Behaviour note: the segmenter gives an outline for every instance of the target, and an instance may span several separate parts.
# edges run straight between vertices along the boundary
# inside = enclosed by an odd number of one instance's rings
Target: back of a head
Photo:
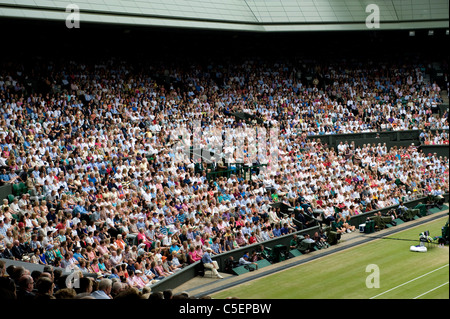
[[[34,270],[31,272],[31,276],[34,280],[36,282],[42,273],[42,272],[38,270]]]
[[[75,289],[73,288],[62,288],[64,289],[59,289],[54,295],[55,298],[58,299],[74,299],[76,296],[77,295]]]
[[[56,277],[54,281],[58,288],[59,289],[69,288],[67,286],[67,281],[69,277],[70,276],[65,274],[63,275],[62,275],[56,279]]]
[[[0,300],[16,300],[17,298],[16,291],[16,287],[15,283],[11,278],[7,277],[0,277]]]
[[[25,268],[21,266],[17,266],[12,270],[12,274],[11,272],[10,276],[14,281],[18,282],[18,281],[22,276],[25,272]]]
[[[83,277],[79,278],[74,286],[77,293],[77,294],[82,293],[89,292],[90,294],[92,287],[92,282],[90,278],[88,277]]]
[[[116,300],[136,300],[141,299],[141,295],[138,289],[131,287],[130,287],[118,293],[114,298]]]
[[[184,292],[180,292],[182,293],[175,294],[172,298],[173,299],[189,299],[189,297],[188,293]]]
[[[168,299],[166,300],[172,299],[173,295],[173,291],[171,289],[167,289],[163,291],[163,292],[164,299]]]
[[[98,285],[98,290],[102,290],[105,291],[111,288],[112,288],[112,280],[107,278],[103,278],[105,279],[101,279]]]
[[[153,292],[149,295],[148,299],[153,300],[160,300],[164,299],[164,296],[162,292]]]
[[[62,275],[63,277],[63,270],[59,268],[57,268],[53,270],[54,277],[55,283]]]
[[[6,267],[6,272],[11,278],[13,273],[13,272],[16,267],[17,266],[11,265],[10,265]]]
[[[123,287],[123,284],[120,282],[114,282],[112,286],[112,290],[111,293],[113,296],[117,296],[115,295],[119,294]]]
[[[49,265],[45,265],[47,266],[44,266],[43,272],[47,272],[53,274],[53,267]]]
[[[28,285],[33,282],[33,277],[30,275],[22,275],[18,280],[18,284],[21,289],[27,289]]]
[[[45,266],[43,270],[43,274],[47,274],[53,281],[54,276],[54,272],[52,267],[50,266]]]
[[[39,295],[40,294],[47,294],[51,293],[53,286],[53,282],[50,278],[46,277],[40,277],[37,282],[36,281],[35,287]]]

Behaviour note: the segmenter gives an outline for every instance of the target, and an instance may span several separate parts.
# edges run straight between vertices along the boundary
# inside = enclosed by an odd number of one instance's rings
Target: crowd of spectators
[[[5,300],[32,301],[38,301],[56,299],[62,300],[75,299],[120,300],[127,301],[147,299],[151,301],[186,299],[210,299],[209,295],[198,297],[194,297],[185,292],[174,293],[170,288],[163,291],[153,292],[147,287],[140,289],[116,279],[102,278],[98,281],[94,277],[84,276],[82,272],[78,272],[78,275],[75,280],[68,280],[68,275],[64,274],[61,269],[50,266],[45,266],[42,271],[38,270],[31,271],[21,266],[6,266],[5,262],[0,260],[0,299]],[[138,271],[137,276],[142,276]]]
[[[438,107],[441,101],[439,85],[424,80],[426,69],[419,65],[400,66],[384,65],[365,67],[359,64],[316,66],[316,77],[309,83],[302,82],[300,72],[290,64],[275,63],[269,66],[259,62],[247,61],[241,65],[179,68],[134,68],[121,61],[112,60],[93,64],[71,62],[59,67],[50,63],[41,66],[46,92],[37,92],[27,85],[34,77],[18,68],[12,72],[0,74],[0,110],[1,184],[26,184],[28,192],[12,200],[5,199],[0,212],[0,257],[95,274],[100,278],[113,279],[141,290],[199,260],[210,247],[213,255],[294,232],[299,228],[294,216],[307,227],[307,217],[316,217],[319,210],[325,219],[346,221],[353,215],[399,203],[423,196],[448,192],[448,158],[422,152],[416,146],[387,148],[384,143],[356,146],[352,143],[341,143],[336,150],[307,136],[321,134],[413,129],[424,130],[423,140],[448,141],[448,133],[427,135],[430,129],[448,129],[448,118],[439,116]],[[237,171],[231,175],[208,179],[207,170],[197,170],[196,162],[185,156],[178,157],[181,151],[173,146],[180,144],[179,132],[184,131],[193,136],[193,144],[203,146],[223,142],[226,134],[239,135],[235,130],[242,128],[279,128],[276,145],[277,156],[267,169],[252,170],[251,179],[246,179]],[[231,115],[233,111],[247,112],[263,119],[263,124],[245,124]],[[269,204],[282,201],[292,206],[301,214],[282,215]],[[243,147],[246,151],[255,141],[251,135],[243,137]],[[238,160],[236,149],[231,147],[232,160]],[[267,153],[273,153],[273,145],[268,144]]]
[[[420,137],[421,142],[425,145],[448,145],[449,143],[449,136],[448,131],[425,131],[421,132]]]

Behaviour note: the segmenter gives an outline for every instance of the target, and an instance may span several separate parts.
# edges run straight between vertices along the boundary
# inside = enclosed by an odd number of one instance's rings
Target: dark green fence
[[[1,186],[0,187],[0,200],[3,201],[3,199],[9,198],[8,197],[8,195],[12,194],[12,188],[11,184],[6,184]]]
[[[448,158],[449,154],[450,148],[448,144],[444,145],[420,145],[420,150],[422,150],[424,154],[430,154],[428,153],[434,154],[435,152],[437,156],[443,156],[441,157],[447,156]]]

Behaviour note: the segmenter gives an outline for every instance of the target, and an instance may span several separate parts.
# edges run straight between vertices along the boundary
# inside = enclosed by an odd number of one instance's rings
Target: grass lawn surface
[[[432,244],[426,253],[410,252],[410,246],[418,244],[419,234],[427,229],[432,237],[441,235],[441,230],[448,218],[448,216],[392,235],[384,239],[378,239],[365,244],[300,265],[214,294],[213,298],[220,299],[232,296],[242,299],[449,299],[449,246],[441,248]]]

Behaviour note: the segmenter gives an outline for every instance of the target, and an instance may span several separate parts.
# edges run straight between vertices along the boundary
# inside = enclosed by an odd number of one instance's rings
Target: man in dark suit
[[[13,242],[13,246],[11,250],[11,251],[13,255],[17,260],[21,260],[25,252],[21,246],[18,240],[16,240]]]
[[[33,292],[34,288],[34,281],[32,276],[28,275],[24,275],[19,278],[18,282],[17,299],[20,300],[29,300],[34,298],[35,297],[35,293]]]
[[[8,243],[3,251],[0,250],[0,258],[9,259],[10,259],[14,260],[15,258],[11,250],[13,245],[11,244],[13,243]]]

